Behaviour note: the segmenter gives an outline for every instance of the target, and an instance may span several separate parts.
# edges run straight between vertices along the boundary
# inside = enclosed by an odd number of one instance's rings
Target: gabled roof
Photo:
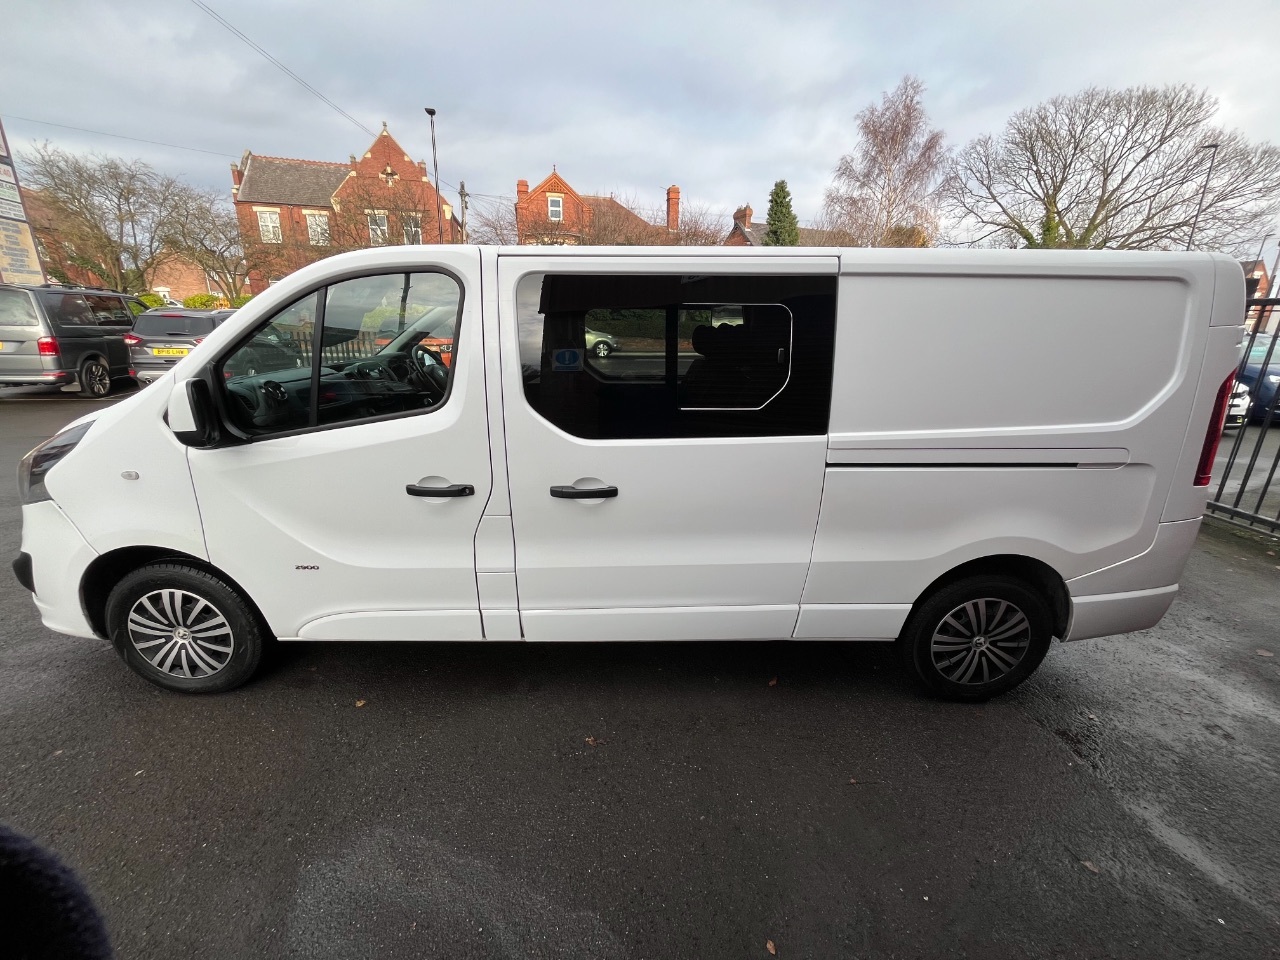
[[[590,207],[595,215],[609,217],[621,217],[635,221],[636,224],[657,229],[657,225],[652,224],[618,201],[613,197],[607,197],[588,195],[580,195],[584,203]]]
[[[245,162],[243,179],[235,198],[240,201],[310,206],[330,206],[332,195],[347,177],[350,170],[350,164],[261,156],[249,154]]]
[[[750,246],[763,246],[767,227],[767,223],[754,223],[749,226],[735,220],[729,234],[731,237],[735,232],[742,234]],[[800,246],[822,246],[831,244],[830,236],[827,231],[812,228],[798,227]]]

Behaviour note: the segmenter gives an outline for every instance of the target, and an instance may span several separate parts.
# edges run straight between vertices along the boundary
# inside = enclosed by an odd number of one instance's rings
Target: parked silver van
[[[99,288],[0,284],[0,385],[78,385],[81,397],[98,398],[108,395],[113,381],[129,377],[129,354],[125,339],[136,317],[148,308],[134,297]]]
[[[897,642],[908,669],[931,693],[976,700],[1013,688],[1033,672],[1053,643],[1147,629],[1168,611],[1199,525],[1243,339],[1244,277],[1227,256],[1124,252],[403,246],[346,253],[299,270],[236,312],[145,391],[75,422],[22,462],[23,551],[14,566],[50,630],[111,641],[129,666],[154,684],[190,693],[227,690],[249,679],[271,641],[823,639]],[[587,331],[614,339],[617,350],[592,350]]]

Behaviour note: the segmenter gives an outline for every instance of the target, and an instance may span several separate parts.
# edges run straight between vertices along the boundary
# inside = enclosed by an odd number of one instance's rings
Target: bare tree
[[[672,239],[675,245],[686,246],[717,246],[724,244],[729,228],[729,218],[727,214],[714,212],[707,205],[694,202],[686,202],[681,205],[678,229]]]
[[[469,211],[468,226],[469,242],[484,245],[517,245],[519,241],[514,198],[496,198],[473,201]]]
[[[240,227],[234,207],[229,201],[215,192],[188,188],[184,197],[182,208],[166,228],[165,251],[189,260],[202,268],[229,302],[243,293],[247,279]]]
[[[968,228],[972,242],[1034,247],[1176,249],[1186,246],[1203,190],[1205,195],[1194,238],[1201,247],[1231,249],[1255,240],[1280,209],[1280,150],[1269,144],[1250,144],[1240,133],[1211,125],[1218,101],[1206,92],[1184,85],[1115,90],[1092,88],[1071,96],[1061,96],[1013,115],[1001,134],[974,139],[955,157],[946,186],[948,209]]]
[[[825,197],[822,228],[846,245],[871,246],[921,246],[936,233],[938,191],[947,158],[943,132],[931,128],[922,101],[925,85],[915,77],[906,76],[893,91],[884,94],[879,105],[870,105],[857,115],[859,142],[854,152],[843,156],[837,165],[834,180]]]
[[[175,215],[183,206],[187,186],[176,178],[161,174],[140,160],[127,161],[103,155],[77,155],[51,146],[46,141],[20,157],[27,185],[38,191],[48,219],[36,229],[46,247],[57,246],[64,252],[67,262],[99,277],[121,291],[146,292],[157,267],[165,258],[165,237]]]

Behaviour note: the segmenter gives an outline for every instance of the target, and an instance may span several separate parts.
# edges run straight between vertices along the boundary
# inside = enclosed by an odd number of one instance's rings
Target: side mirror
[[[202,379],[190,379],[176,384],[170,397],[167,410],[168,425],[178,441],[188,446],[203,448],[213,446],[219,441],[221,436],[211,391],[207,382]]]

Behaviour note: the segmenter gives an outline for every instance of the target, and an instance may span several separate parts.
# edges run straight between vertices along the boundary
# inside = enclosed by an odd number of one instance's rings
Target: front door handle
[[[593,499],[614,498],[618,496],[618,488],[614,486],[607,486],[596,488],[579,488],[567,485],[550,486],[550,494],[553,498],[570,499]]]
[[[406,493],[412,496],[421,497],[461,497],[474,495],[475,490],[473,485],[465,484],[452,484],[445,486],[424,486],[416,484],[407,484]]]

